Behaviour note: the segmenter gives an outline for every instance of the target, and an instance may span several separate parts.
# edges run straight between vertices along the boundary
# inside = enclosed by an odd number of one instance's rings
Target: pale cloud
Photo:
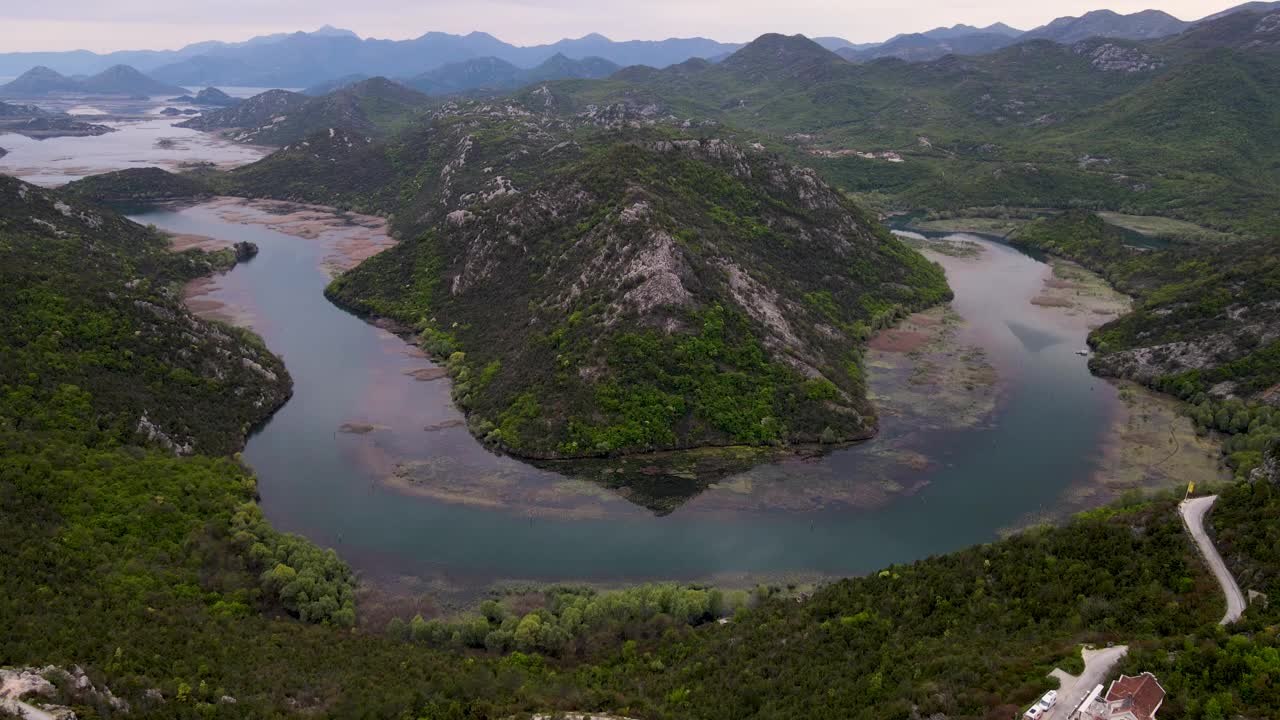
[[[1230,0],[1140,0],[1033,2],[1022,0],[905,0],[897,3],[886,0],[729,0],[694,2],[678,0],[638,0],[631,2],[580,0],[358,0],[219,0],[215,2],[180,0],[0,0],[0,52],[84,49],[103,51],[126,49],[172,49],[203,40],[240,41],[259,34],[313,29],[325,23],[351,29],[362,36],[402,39],[433,31],[460,33],[481,30],[515,44],[533,44],[598,32],[618,40],[700,36],[726,41],[745,41],[765,32],[801,33],[813,36],[840,36],[856,42],[883,40],[899,32],[913,32],[956,23],[984,25],[999,21],[1027,29],[1059,17],[1105,8],[1127,13],[1154,7],[1185,19],[1196,19],[1228,7]]]

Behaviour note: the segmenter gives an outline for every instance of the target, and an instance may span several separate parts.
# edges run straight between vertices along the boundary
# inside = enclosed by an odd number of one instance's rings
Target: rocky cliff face
[[[1268,482],[1273,484],[1280,485],[1280,445],[1273,445],[1264,452],[1262,465],[1254,470],[1249,478],[1253,482]]]
[[[1137,73],[1154,71],[1164,67],[1164,61],[1135,47],[1095,40],[1079,42],[1072,46],[1072,51],[1077,55],[1088,57],[1091,65],[1094,69],[1106,72]]]

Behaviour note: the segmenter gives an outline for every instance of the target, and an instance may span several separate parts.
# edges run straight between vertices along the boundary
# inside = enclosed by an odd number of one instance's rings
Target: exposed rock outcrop
[[[1109,42],[1098,44],[1091,42],[1081,42],[1072,47],[1075,54],[1089,57],[1091,66],[1097,70],[1107,72],[1138,73],[1156,71],[1164,66],[1164,61],[1137,48],[1124,46]]]

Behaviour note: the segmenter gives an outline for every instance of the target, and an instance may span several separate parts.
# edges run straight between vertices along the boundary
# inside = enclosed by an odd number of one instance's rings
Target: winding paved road
[[[1184,500],[1179,507],[1183,520],[1226,595],[1227,610],[1220,624],[1227,625],[1236,622],[1241,616],[1245,607],[1245,601],[1237,582],[1228,569],[1223,559],[1207,534],[1204,527],[1205,516],[1216,500],[1217,496],[1206,497]]]

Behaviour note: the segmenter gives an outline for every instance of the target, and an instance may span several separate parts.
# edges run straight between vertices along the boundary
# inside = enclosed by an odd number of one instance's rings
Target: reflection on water
[[[925,337],[934,327],[948,342],[922,347],[914,342],[868,354],[869,378],[882,412],[882,433],[876,440],[815,459],[791,458],[723,478],[663,516],[626,499],[631,490],[578,480],[489,453],[470,436],[449,399],[449,386],[418,351],[390,333],[343,312],[324,300],[324,258],[341,239],[339,230],[308,239],[229,219],[215,207],[149,211],[136,218],[176,232],[256,242],[262,251],[255,259],[213,282],[202,300],[240,307],[272,349],[282,355],[296,383],[293,398],[247,446],[245,457],[258,473],[263,510],[274,524],[332,547],[369,577],[414,576],[457,587],[482,587],[497,580],[623,580],[856,574],[994,539],[996,530],[1047,506],[1096,465],[1099,443],[1115,405],[1114,389],[1089,375],[1083,359],[1072,352],[1083,344],[1086,323],[1030,302],[1045,286],[1047,266],[1005,246],[970,237],[984,249],[976,258],[939,257],[957,294],[952,310],[918,316],[909,331]]]

